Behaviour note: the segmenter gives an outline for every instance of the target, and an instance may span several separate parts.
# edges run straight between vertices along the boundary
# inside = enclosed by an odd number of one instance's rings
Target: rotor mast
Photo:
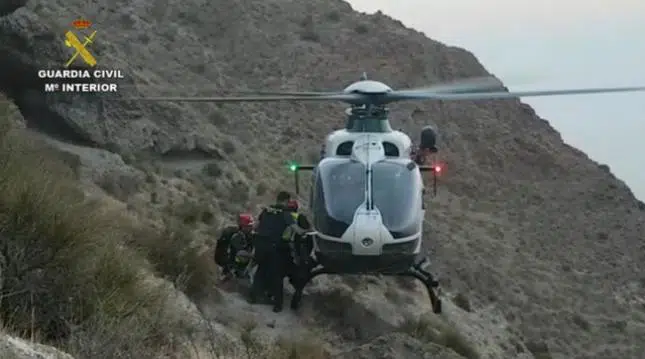
[[[383,104],[376,104],[367,102],[352,104],[345,112],[347,116],[346,120],[345,129],[350,132],[363,132],[380,133],[391,132],[392,128],[389,121],[389,109]],[[360,78],[360,81],[368,81],[367,73],[364,71]]]

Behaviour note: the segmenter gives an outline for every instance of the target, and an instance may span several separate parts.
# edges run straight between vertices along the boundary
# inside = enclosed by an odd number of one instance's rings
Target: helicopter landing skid
[[[439,315],[442,311],[442,303],[438,293],[439,283],[432,274],[422,268],[422,267],[426,260],[422,260],[422,261],[414,265],[404,272],[388,274],[378,273],[362,273],[365,274],[379,274],[391,276],[411,277],[417,279],[423,283],[426,288],[431,304],[433,312]],[[291,302],[291,309],[295,310],[299,308],[302,298],[304,289],[308,283],[312,281],[315,277],[326,274],[335,275],[339,275],[348,274],[341,271],[334,271],[323,267],[311,270],[304,280],[294,284],[295,290]]]

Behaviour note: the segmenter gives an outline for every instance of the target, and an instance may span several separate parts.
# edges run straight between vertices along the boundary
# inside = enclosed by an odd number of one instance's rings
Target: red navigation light
[[[435,165],[434,168],[434,172],[438,174],[441,173],[442,169],[443,168],[439,165]]]
[[[77,29],[85,29],[89,28],[92,24],[90,21],[83,19],[79,19],[74,21],[73,21],[72,25]]]

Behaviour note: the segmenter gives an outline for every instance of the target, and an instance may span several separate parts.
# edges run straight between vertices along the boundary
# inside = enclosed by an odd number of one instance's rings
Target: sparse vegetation
[[[320,35],[316,33],[314,29],[306,29],[301,32],[301,39],[305,41],[317,42],[320,41]]]
[[[202,248],[192,245],[194,236],[189,226],[183,223],[171,222],[162,233],[148,229],[140,230],[137,234],[137,240],[133,244],[146,251],[148,257],[153,264],[156,273],[172,282],[189,296],[194,299],[217,294],[213,291],[217,275],[217,270],[213,261],[211,252],[202,250]]]
[[[443,320],[437,317],[424,316],[418,319],[408,319],[400,326],[399,330],[416,338],[422,341],[435,343],[452,349],[457,353],[468,359],[479,359],[480,355],[471,343],[453,327],[444,322]]]
[[[369,30],[368,26],[365,24],[358,24],[354,29],[356,33],[361,34],[366,34]]]
[[[205,295],[228,301],[202,300],[184,305],[200,304],[213,328],[236,335],[235,326],[247,307],[236,294],[214,291],[216,276],[210,248],[221,223],[240,211],[253,211],[272,198],[276,189],[293,185],[282,160],[317,160],[320,142],[330,130],[342,128],[343,108],[339,103],[240,103],[100,101],[96,96],[50,96],[42,102],[25,92],[32,84],[7,83],[17,76],[5,76],[2,87],[21,97],[32,114],[61,115],[29,119],[34,130],[40,121],[61,136],[58,146],[82,155],[61,161],[80,169],[84,185],[106,171],[113,171],[99,182],[121,202],[105,199],[122,214],[112,213],[99,203],[72,210],[37,208],[9,228],[22,256],[8,258],[11,265],[27,263],[11,269],[0,306],[22,334],[46,339],[47,333],[63,334],[50,340],[83,357],[143,357],[170,352],[185,330],[153,305],[168,295],[150,286],[138,285],[162,276],[196,300]],[[643,261],[633,255],[642,241],[644,204],[635,200],[627,187],[580,152],[563,143],[561,136],[528,106],[512,100],[463,102],[424,101],[393,107],[392,126],[401,126],[417,142],[420,128],[430,123],[440,129],[442,151],[433,160],[446,161],[448,169],[440,178],[437,196],[428,195],[424,247],[448,292],[461,287],[478,315],[447,307],[462,334],[472,334],[485,352],[494,354],[513,341],[526,350],[524,337],[549,338],[549,350],[560,355],[627,357],[637,349],[644,332],[640,288],[632,283],[643,277]],[[320,1],[270,3],[254,0],[242,3],[165,3],[127,8],[128,19],[118,4],[99,1],[102,24],[110,24],[109,34],[91,47],[110,56],[99,56],[102,68],[128,68],[127,96],[216,96],[254,91],[337,90],[358,79],[361,72],[397,88],[417,87],[490,74],[471,52],[433,40],[379,12],[374,16],[353,12],[350,5]],[[337,298],[324,296],[328,286],[345,288],[345,280],[324,275],[310,289],[297,324],[287,310],[272,329],[265,328],[270,309],[254,307],[251,315],[263,319],[254,337],[282,330],[305,331],[319,325],[343,343],[327,343],[335,349],[361,344],[368,357],[382,354],[374,345],[392,332],[391,320],[414,309],[426,293],[418,280],[407,291],[368,282]],[[25,73],[25,66],[60,63],[58,51],[37,51],[58,40],[28,11],[18,11],[12,21],[0,22],[8,75]],[[68,235],[100,239],[111,243],[64,250],[45,267],[41,261],[54,243],[42,233],[70,233],[80,228],[82,233]],[[103,144],[116,153],[136,153],[135,163],[124,156],[126,162],[144,170],[140,184],[129,185],[132,168],[118,161],[118,156],[79,145],[75,133],[90,143]],[[88,4],[75,0],[48,4],[46,18],[64,18],[70,9]],[[49,318],[31,318],[31,293],[47,294],[34,299],[35,305],[56,305]],[[65,303],[70,287],[90,296],[82,307]],[[31,197],[33,202],[48,205],[59,190],[48,188]],[[574,312],[594,322],[591,331],[584,331],[567,314]],[[211,351],[187,358],[211,359],[229,342],[216,340]],[[39,169],[30,172],[42,186],[59,179]],[[302,177],[300,199],[307,203],[309,180]],[[119,267],[111,284],[104,277],[107,265]],[[132,291],[125,309],[114,310],[127,289]],[[626,328],[606,326],[609,319],[627,319]],[[82,188],[65,169],[65,187]],[[138,25],[121,32],[119,21],[134,19]],[[222,146],[227,138],[238,148],[228,155]],[[0,198],[0,219],[7,217],[4,199]],[[187,198],[192,201],[185,212],[167,210],[181,208]],[[201,171],[200,165],[213,161],[219,166]],[[98,293],[111,293],[93,308]],[[49,321],[65,330],[42,329]],[[145,47],[132,46],[132,39],[144,40]],[[67,199],[56,202],[55,207],[71,206]],[[609,240],[598,241],[597,233],[607,233]],[[71,258],[76,252],[88,256],[82,260]],[[163,281],[173,295],[182,294]],[[125,274],[137,274],[131,285]],[[191,326],[201,336],[205,327]],[[34,317],[47,310],[34,308]],[[16,190],[2,190],[14,198]],[[151,10],[168,15],[150,16]],[[382,301],[384,293],[395,302]],[[47,150],[47,158],[60,155]],[[433,178],[423,177],[429,187]],[[411,339],[397,332],[398,339]]]
[[[236,152],[237,148],[235,144],[235,143],[230,140],[225,140],[224,142],[223,140],[222,147],[223,151],[228,154],[232,154]]]
[[[340,12],[333,10],[335,11],[329,11],[331,12],[327,13],[326,17],[329,21],[336,22],[340,21],[341,16]]]
[[[267,193],[268,189],[267,185],[263,182],[261,181],[257,184],[256,189],[256,195],[261,196],[265,195]]]
[[[553,358],[548,347],[547,343],[543,342],[538,342],[533,341],[525,343],[529,352],[537,359],[551,359]]]
[[[56,343],[80,357],[108,357],[108,352],[130,351],[135,343],[143,348],[153,344],[157,351],[160,346],[171,345],[172,338],[164,335],[174,326],[163,317],[162,291],[145,281],[149,269],[140,253],[125,246],[125,240],[133,238],[126,225],[127,221],[117,213],[112,213],[101,204],[86,201],[68,166],[43,145],[24,133],[10,129],[5,117],[2,121],[0,140],[0,225],[1,251],[4,258],[2,273],[4,281],[1,294],[0,315],[6,326],[13,331],[28,337]],[[136,324],[136,330],[122,330]]]
[[[247,184],[241,181],[236,181],[232,186],[230,194],[230,198],[234,203],[245,204],[250,198],[249,188]]]
[[[12,130],[4,117],[0,124],[0,323],[14,334],[53,345],[77,358],[157,358],[164,355],[183,357],[190,351],[195,351],[194,345],[185,346],[195,339],[194,328],[188,328],[166,304],[168,293],[152,279],[154,273],[168,279],[192,298],[208,296],[212,300],[217,298],[213,285],[217,277],[212,252],[190,245],[194,240],[192,230],[184,223],[170,222],[162,232],[135,222],[121,213],[112,211],[103,203],[87,201],[74,178],[73,172],[65,161],[54,156],[55,152],[18,130]],[[281,339],[274,343],[257,342],[252,358],[327,358],[324,348],[311,338],[299,340]],[[240,351],[234,345],[215,342],[217,333],[207,335],[212,342],[204,358],[217,358],[224,354]],[[213,220],[214,214],[209,211],[202,211],[191,220]],[[246,341],[244,350],[250,353],[252,339]]]
[[[470,301],[467,296],[463,293],[459,292],[453,299],[454,304],[458,306],[460,308],[468,312],[472,312],[472,307]]]
[[[214,214],[206,203],[196,201],[198,200],[185,199],[182,204],[176,205],[168,206],[168,212],[172,218],[178,219],[186,225],[195,225],[199,223],[208,223],[212,222],[214,218]]]
[[[607,327],[614,331],[620,332],[624,332],[626,330],[627,326],[627,322],[623,320],[612,320],[607,323]]]
[[[320,41],[320,36],[317,32],[315,26],[314,20],[312,15],[308,15],[303,19],[301,23],[302,29],[300,36],[302,40],[307,41],[316,42]]]
[[[237,357],[248,359],[282,359],[286,358],[291,359],[329,359],[331,356],[318,339],[311,337],[303,337],[289,338],[279,337],[275,342],[267,342],[263,341],[254,335],[253,331],[257,327],[257,323],[250,321],[243,323],[241,334],[241,340],[243,344],[242,353]]]
[[[572,321],[579,327],[583,330],[586,331],[590,331],[591,329],[591,323],[585,318],[582,315],[578,314],[574,314],[572,318]]]
[[[109,194],[120,200],[126,200],[127,198],[141,190],[145,179],[137,177],[136,175],[127,175],[113,171],[106,171],[97,182],[98,185]]]
[[[215,163],[210,163],[205,166],[204,165],[203,171],[205,175],[216,178],[220,177],[223,173],[223,171],[220,165],[219,164],[214,162]]]
[[[226,116],[220,111],[216,110],[211,110],[210,114],[208,115],[208,119],[211,124],[216,126],[220,126],[228,124],[228,120]]]

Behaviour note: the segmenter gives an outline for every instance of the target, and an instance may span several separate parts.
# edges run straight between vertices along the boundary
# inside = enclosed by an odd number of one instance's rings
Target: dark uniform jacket
[[[273,205],[263,209],[258,218],[259,225],[256,229],[256,240],[254,244],[257,252],[268,253],[266,252],[274,250],[281,245],[283,234],[288,227],[295,223],[293,218],[288,210],[282,206],[278,205]]]

